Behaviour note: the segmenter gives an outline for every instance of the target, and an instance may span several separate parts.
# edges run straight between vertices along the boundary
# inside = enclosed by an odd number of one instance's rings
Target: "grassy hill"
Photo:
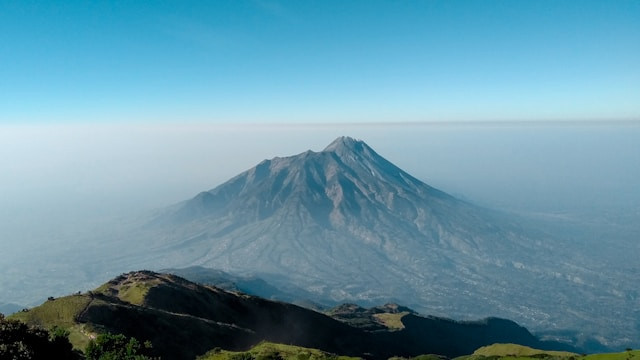
[[[327,354],[338,354],[375,359],[386,359],[393,356],[413,357],[422,354],[439,354],[451,357],[472,353],[478,347],[498,342],[513,342],[538,347],[562,350],[562,344],[541,342],[525,329],[510,321],[501,319],[487,319],[475,322],[459,322],[448,319],[421,316],[409,309],[393,304],[366,309],[353,305],[346,305],[336,308],[325,314],[290,304],[260,298],[191,282],[177,276],[146,271],[139,271],[121,275],[90,292],[50,300],[35,308],[11,316],[29,324],[48,328],[58,326],[71,330],[70,339],[74,346],[82,350],[97,334],[107,332],[134,337],[143,342],[149,340],[153,345],[154,351],[165,359],[192,359],[217,347],[233,352],[243,352],[262,341],[287,344],[320,350]]]
[[[615,353],[593,354],[585,356],[583,360],[636,360],[640,359],[640,350],[636,350],[634,351],[628,351]]]
[[[121,275],[92,291],[51,300],[26,312],[17,313],[12,317],[29,324],[50,328],[57,325],[69,329],[71,333],[70,339],[75,347],[83,349],[91,338],[102,332],[121,333],[145,341],[151,341],[157,354],[166,359],[192,359],[215,347],[223,347],[229,350],[243,350],[264,340],[326,349],[331,352],[355,354],[364,352],[367,345],[366,334],[320,313],[284,303],[276,302],[193,283],[176,276],[145,271],[140,271]]]
[[[26,312],[23,311],[13,314],[10,318],[16,319],[31,325],[39,326],[48,329],[54,326],[62,327],[70,331],[69,339],[76,349],[84,349],[91,338],[95,336],[95,332],[89,327],[77,322],[76,320],[80,313],[86,309],[92,299],[87,294],[82,295],[73,295],[56,299],[50,299],[45,303]]]
[[[565,360],[640,360],[640,350],[620,352],[616,353],[604,353],[587,355],[561,351],[554,351],[542,350],[515,344],[503,344],[494,344],[477,349],[472,355],[458,357],[453,360],[485,360],[489,359],[496,360],[538,360],[542,359]]]
[[[579,355],[571,352],[541,350],[522,345],[512,344],[492,344],[492,345],[481,347],[472,354],[486,357],[495,356],[499,356],[504,357],[508,356],[525,357],[539,357],[542,355],[546,355],[550,357],[574,357]]]
[[[343,304],[327,311],[328,315],[351,326],[371,331],[380,330],[395,330],[404,329],[404,325],[402,319],[405,315],[418,313],[408,308],[400,306],[396,304],[389,303],[382,306],[373,307],[368,309],[363,308],[355,304]]]
[[[339,356],[335,354],[325,352],[320,350],[290,345],[279,344],[267,342],[262,342],[246,351],[242,352],[237,352],[215,349],[198,358],[198,360],[357,360],[362,358],[356,357]]]

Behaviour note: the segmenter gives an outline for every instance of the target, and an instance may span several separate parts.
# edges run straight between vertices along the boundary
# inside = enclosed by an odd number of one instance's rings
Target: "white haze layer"
[[[622,224],[628,233],[638,233],[640,212],[640,123],[432,123],[428,124],[270,125],[137,124],[69,125],[0,125],[0,267],[36,252],[76,240],[93,227],[116,218],[124,219],[192,197],[201,191],[209,190],[266,158],[297,154],[309,149],[319,151],[336,137],[344,135],[362,139],[383,156],[411,174],[433,186],[466,200],[488,207],[530,214],[569,218],[610,219],[602,224],[603,233],[612,223]]]

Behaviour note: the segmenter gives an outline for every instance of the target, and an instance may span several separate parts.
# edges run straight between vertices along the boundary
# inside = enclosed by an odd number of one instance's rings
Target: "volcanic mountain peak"
[[[368,148],[367,144],[360,140],[352,138],[348,136],[340,136],[328,145],[323,151],[328,152],[334,151],[332,152],[355,151],[360,151],[364,148]]]
[[[347,136],[342,136],[337,138],[332,142],[322,151],[318,154],[325,155],[329,155],[330,154],[336,157],[341,161],[351,167],[382,168],[377,170],[387,171],[392,169],[395,173],[398,169],[378,154],[362,140],[358,140]]]
[[[183,223],[205,219],[208,225],[226,223],[224,233],[248,224],[270,219],[273,225],[268,232],[279,230],[279,223],[291,221],[295,223],[304,220],[299,229],[308,229],[318,224],[323,230],[350,227],[347,236],[361,238],[365,229],[402,223],[409,227],[412,235],[404,234],[408,239],[422,238],[424,233],[419,229],[432,213],[450,213],[447,209],[458,204],[457,200],[411,176],[378,154],[364,142],[350,137],[343,136],[336,139],[321,152],[308,151],[294,156],[280,157],[262,161],[256,166],[238,175],[227,182],[184,203],[177,212],[161,219],[161,223],[175,224],[175,219]],[[300,234],[297,230],[285,237],[299,238]],[[398,229],[390,229],[390,233],[398,234]],[[279,234],[270,234],[275,238],[284,238]],[[247,238],[250,243],[253,239]]]
[[[364,142],[348,137],[339,137],[322,151],[310,151],[264,161],[212,189],[160,212],[135,235],[125,235],[140,244],[135,263],[139,266],[158,268],[203,266],[244,275],[256,274],[277,287],[288,290],[291,285],[303,292],[302,300],[311,298],[330,305],[340,302],[353,302],[364,305],[386,302],[401,302],[419,311],[465,317],[495,315],[531,322],[533,314],[540,314],[539,329],[557,328],[553,314],[561,315],[560,309],[573,310],[557,305],[561,295],[553,300],[538,289],[546,289],[549,279],[556,279],[562,274],[574,274],[586,279],[592,276],[571,264],[555,261],[565,250],[556,244],[554,237],[543,233],[514,217],[482,208],[449,195],[415,178],[378,154]],[[592,289],[586,287],[576,293],[575,301]],[[574,289],[573,276],[567,275],[567,285]],[[506,293],[513,294],[508,303],[501,302]]]

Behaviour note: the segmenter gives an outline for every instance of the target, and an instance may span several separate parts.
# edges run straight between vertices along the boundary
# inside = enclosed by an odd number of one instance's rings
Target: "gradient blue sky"
[[[640,1],[373,1],[6,1],[0,1],[0,123],[169,122],[246,122],[251,123],[334,122],[405,122],[422,121],[640,119]]]

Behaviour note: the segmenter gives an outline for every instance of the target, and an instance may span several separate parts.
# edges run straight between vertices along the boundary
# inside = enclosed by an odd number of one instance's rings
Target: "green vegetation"
[[[456,358],[453,360],[538,360],[542,359],[555,360],[640,360],[640,350],[634,351],[629,350],[625,352],[587,355],[581,355],[569,352],[541,350],[515,344],[495,344],[480,348],[473,354]],[[351,360],[360,358],[346,357],[324,352],[320,350],[288,345],[278,344],[267,342],[262,342],[254,347],[244,352],[238,352],[228,351],[216,348],[197,359],[202,360]],[[392,357],[388,360],[446,360],[445,356],[433,354],[426,354],[410,358],[398,357]]]
[[[319,350],[289,345],[271,343],[269,342],[262,342],[245,352],[235,352],[222,350],[218,348],[210,351],[197,359],[201,360],[355,360],[360,358],[341,356],[325,352]]]
[[[144,300],[149,290],[162,282],[160,279],[150,277],[148,272],[140,271],[142,272],[136,273],[124,274],[96,289],[95,292],[109,296],[114,296],[125,302],[135,305],[143,305]]]
[[[26,325],[26,324],[17,320],[7,319],[0,313],[0,359],[56,359],[65,360],[80,359],[81,355],[73,350],[68,338],[69,332],[61,328],[57,327],[53,328],[51,332],[35,327]]]
[[[539,350],[524,346],[513,344],[493,344],[493,345],[482,347],[476,350],[472,355],[459,357],[453,360],[538,360],[542,359],[563,360],[640,360],[640,350],[634,351],[630,349],[624,352],[616,353],[608,353],[585,355],[581,355],[569,352]]]
[[[535,349],[525,346],[514,344],[492,344],[494,345],[485,346],[478,349],[472,355],[488,357],[495,356],[504,357],[508,356],[527,357],[539,357],[542,355],[546,355],[556,357],[573,357],[578,356],[578,354],[560,351],[547,351]]]
[[[146,295],[153,285],[149,283],[138,282],[140,283],[135,283],[123,285],[120,289],[118,296],[121,300],[137,305],[142,305]]]
[[[149,354],[152,344],[148,342],[142,344],[135,338],[129,338],[123,335],[101,334],[95,340],[91,340],[86,347],[85,356],[78,350],[74,350],[69,340],[70,331],[54,325],[50,332],[35,326],[30,326],[16,319],[7,319],[0,313],[0,359],[14,359],[35,360],[46,359],[69,360],[150,360]]]
[[[411,358],[411,360],[439,360],[448,359],[445,357],[440,355],[430,354],[424,354],[426,355],[421,355]]]
[[[129,338],[121,334],[116,335],[110,334],[100,334],[95,340],[91,340],[85,350],[85,355],[87,360],[147,360],[152,358],[147,355],[151,348],[149,341],[142,344],[135,338]]]
[[[583,360],[640,360],[640,350],[633,350],[629,349],[624,352],[615,353],[595,354],[585,356]]]
[[[44,328],[50,328],[57,327],[65,329],[69,332],[68,338],[75,349],[84,349],[88,343],[92,334],[85,325],[76,323],[77,316],[88,306],[92,298],[88,295],[72,295],[55,299],[49,300],[39,306],[26,311],[16,313],[10,316],[11,319],[18,320],[32,326]]]
[[[399,330],[404,328],[404,325],[401,320],[405,315],[409,314],[409,312],[401,312],[399,313],[382,313],[374,314],[373,317],[379,322],[385,326],[390,329],[395,329]]]
[[[423,354],[425,355],[421,355],[414,357],[410,358],[396,357],[392,357],[388,359],[390,360],[447,360],[448,358],[444,356],[440,355],[430,354]]]
[[[391,303],[366,309],[354,304],[343,304],[324,312],[329,316],[350,326],[368,331],[389,330],[400,330],[405,328],[404,324],[401,319],[408,314],[415,314],[414,310]]]
[[[90,296],[84,295],[72,295],[47,301],[41,305],[25,312],[19,312],[12,315],[11,318],[16,319],[35,326],[57,326],[67,328],[75,325],[75,317],[84,310],[91,300]]]
[[[335,354],[349,354],[382,360],[401,353],[406,356],[437,353],[445,355],[420,355],[410,360],[443,360],[448,356],[467,354],[458,360],[533,360],[537,359],[578,360],[640,360],[640,352],[631,350],[621,353],[584,356],[569,352],[545,351],[512,344],[498,344],[477,348],[489,342],[510,342],[564,348],[563,344],[549,342],[541,343],[527,331],[508,320],[490,319],[483,323],[469,325],[439,318],[417,316],[409,309],[392,304],[367,309],[348,304],[331,309],[334,319],[309,310],[198,285],[174,276],[141,271],[121,275],[92,292],[48,300],[38,307],[12,315],[11,319],[24,322],[29,327],[53,334],[50,338],[62,338],[76,349],[86,350],[88,359],[146,359],[149,348],[129,336],[152,341],[154,354],[170,359],[191,360],[211,349],[202,359],[244,360],[300,360],[349,359]],[[268,340],[314,347],[322,350],[263,342],[246,351],[229,351],[220,349],[245,349],[261,340]],[[21,344],[5,345],[5,351],[22,351]],[[428,334],[444,329],[441,337],[435,338]],[[108,332],[127,335],[99,335]],[[478,337],[479,332],[488,336]]]

